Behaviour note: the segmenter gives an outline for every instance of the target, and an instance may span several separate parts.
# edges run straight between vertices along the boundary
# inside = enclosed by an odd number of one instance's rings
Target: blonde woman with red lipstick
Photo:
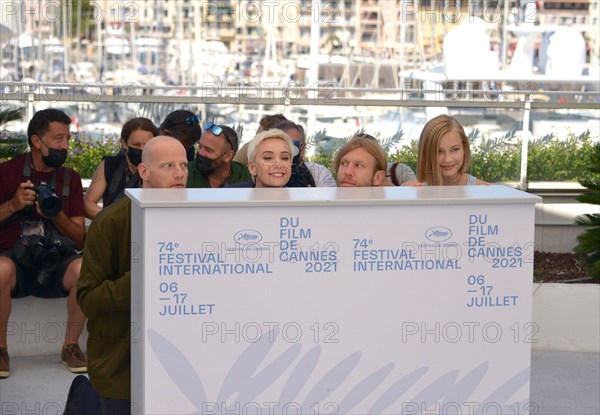
[[[484,185],[489,184],[465,172],[469,167],[471,155],[469,141],[461,124],[453,118],[447,115],[440,115],[427,122],[420,136],[417,169],[417,180],[405,183],[402,186],[413,186],[417,185],[440,186]]]

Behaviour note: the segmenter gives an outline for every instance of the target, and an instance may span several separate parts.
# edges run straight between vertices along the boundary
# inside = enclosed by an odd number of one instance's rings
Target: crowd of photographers
[[[67,331],[61,351],[61,360],[73,374],[89,372],[91,384],[87,387],[98,396],[98,413],[127,412],[129,401],[129,343],[113,343],[97,347],[107,336],[101,330],[115,330],[114,317],[118,316],[125,330],[129,327],[130,303],[129,227],[130,215],[123,190],[133,187],[177,187],[200,188],[241,187],[346,187],[415,184],[482,184],[463,172],[468,165],[468,142],[460,124],[448,116],[437,117],[426,125],[427,137],[421,136],[421,145],[434,150],[419,151],[419,166],[436,174],[417,178],[407,165],[387,162],[385,153],[376,140],[367,134],[356,135],[338,151],[334,165],[336,178],[326,166],[305,160],[306,140],[304,128],[279,114],[264,116],[253,140],[240,148],[237,133],[230,127],[207,122],[201,126],[199,116],[185,110],[174,111],[157,127],[147,118],[133,118],[122,127],[120,154],[101,161],[84,196],[80,175],[72,169],[63,166],[68,154],[71,118],[60,110],[48,109],[33,114],[27,133],[30,151],[0,164],[0,379],[10,375],[7,342],[7,326],[11,310],[11,299],[32,295],[44,298],[67,297]],[[88,361],[77,343],[88,317]],[[94,219],[86,239],[85,218]]]

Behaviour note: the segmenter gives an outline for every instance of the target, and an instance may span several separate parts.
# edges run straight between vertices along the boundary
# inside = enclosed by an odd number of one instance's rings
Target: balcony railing
[[[309,88],[300,86],[291,82],[285,85],[275,82],[269,82],[229,85],[207,82],[194,86],[157,86],[126,82],[110,84],[38,83],[0,82],[0,103],[14,103],[26,108],[25,120],[29,119],[38,105],[64,107],[68,104],[89,106],[109,103],[134,112],[154,106],[172,110],[182,106],[195,107],[204,116],[218,117],[237,112],[239,122],[245,123],[250,117],[255,120],[268,113],[282,113],[303,121],[309,135],[318,130],[318,121],[331,117],[333,130],[336,118],[369,118],[373,121],[378,115],[383,118],[385,111],[416,115],[422,125],[433,112],[462,112],[475,120],[473,125],[478,129],[477,118],[488,123],[509,115],[520,127],[517,136],[522,140],[520,170],[517,186],[523,190],[528,188],[527,171],[528,140],[556,132],[557,117],[569,128],[574,129],[578,124],[591,126],[591,140],[598,140],[600,125],[600,96],[598,92],[564,91],[543,91],[533,82],[509,80],[485,81],[479,79],[472,82],[447,80],[434,89],[423,89],[418,82],[408,82],[398,89],[356,88],[340,88],[335,82],[324,82]],[[405,121],[400,127],[409,139],[418,139],[419,129],[408,133]],[[543,131],[533,131],[532,120],[537,120]],[[546,116],[555,121],[543,123],[539,120]],[[555,84],[569,82],[562,79],[554,79]],[[581,124],[582,117],[589,122]]]

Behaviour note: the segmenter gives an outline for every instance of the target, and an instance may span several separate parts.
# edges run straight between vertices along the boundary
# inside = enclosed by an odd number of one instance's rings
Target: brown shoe
[[[69,370],[73,373],[87,373],[87,361],[85,357],[78,344],[75,343],[63,346],[61,354],[61,362],[67,366]]]
[[[0,379],[9,377],[10,373],[9,368],[9,356],[7,350],[7,348],[0,348]]]

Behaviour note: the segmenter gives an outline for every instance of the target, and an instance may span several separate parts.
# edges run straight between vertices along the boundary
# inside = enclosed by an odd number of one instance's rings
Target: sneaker
[[[61,354],[61,362],[67,366],[69,370],[73,373],[87,373],[87,361],[85,357],[78,344],[75,343],[63,346]]]
[[[9,356],[7,350],[7,348],[0,348],[0,379],[9,377],[10,372],[9,369]]]

